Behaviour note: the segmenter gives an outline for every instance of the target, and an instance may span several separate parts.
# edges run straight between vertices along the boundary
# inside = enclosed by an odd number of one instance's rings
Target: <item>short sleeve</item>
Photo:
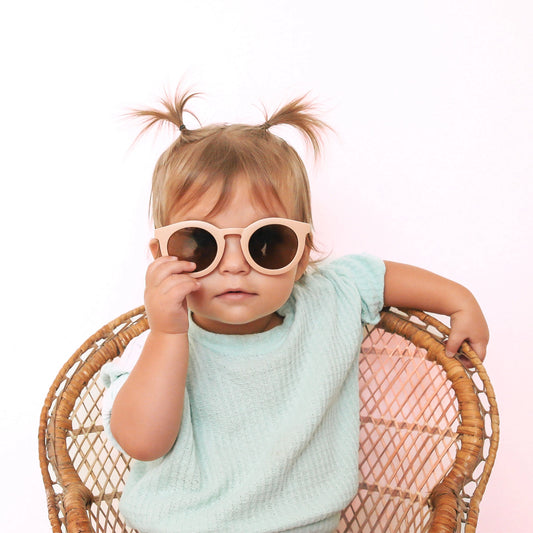
[[[376,324],[380,318],[380,313],[384,304],[384,286],[385,266],[384,262],[380,259],[370,255],[348,255],[331,262],[327,267],[348,287],[354,287],[359,295],[361,302],[361,319],[363,323]]]
[[[111,431],[110,426],[112,407],[119,391],[127,379],[131,371],[137,362],[144,346],[149,331],[146,331],[137,337],[131,340],[121,356],[106,364],[102,367],[100,379],[106,389],[103,397],[101,414],[104,428],[107,436],[114,446],[123,451],[114,438]]]

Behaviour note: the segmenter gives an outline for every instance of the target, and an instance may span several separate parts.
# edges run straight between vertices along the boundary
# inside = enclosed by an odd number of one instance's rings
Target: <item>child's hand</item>
[[[451,320],[451,329],[445,352],[451,357],[456,354],[463,341],[467,341],[482,361],[484,359],[489,338],[488,327],[480,307],[472,293],[462,286],[452,281],[422,269],[408,265],[386,261],[384,301],[386,306],[403,307],[410,307],[449,316]],[[465,360],[466,366],[472,366]]]
[[[146,277],[146,286],[144,296],[147,315],[151,331],[169,334],[181,334],[188,332],[188,316],[186,298],[188,294],[200,288],[200,283],[187,274],[195,269],[194,263],[179,260],[172,256],[165,256],[156,258],[148,267]]]
[[[451,323],[451,331],[446,346],[446,354],[451,357],[457,353],[463,341],[467,341],[482,361],[484,360],[489,337],[489,332],[488,327],[482,312],[476,300],[472,298],[472,300],[459,310],[450,315]],[[471,367],[466,360],[462,358],[466,365]]]

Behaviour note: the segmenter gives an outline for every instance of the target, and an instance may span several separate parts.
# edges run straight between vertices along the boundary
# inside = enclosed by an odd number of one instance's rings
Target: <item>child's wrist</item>
[[[158,330],[151,329],[149,335],[151,338],[152,342],[156,342],[159,344],[168,344],[183,343],[184,341],[188,342],[188,331],[180,332],[170,332]]]
[[[163,316],[159,316],[158,313],[153,313],[147,308],[148,325],[151,333],[158,335],[187,335],[188,333],[189,323],[188,318],[185,314],[185,317]]]

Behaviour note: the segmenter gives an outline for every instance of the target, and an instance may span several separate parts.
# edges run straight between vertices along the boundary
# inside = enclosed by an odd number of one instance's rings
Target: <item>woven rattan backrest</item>
[[[497,409],[491,384],[477,356],[464,344],[462,350],[476,365],[468,370],[456,359],[446,358],[444,345],[449,330],[435,319],[419,311],[384,312],[379,326],[373,329],[363,343],[360,360],[361,427],[360,432],[359,476],[360,484],[356,497],[344,512],[337,532],[376,532],[475,531],[479,505],[495,456],[499,433]]]
[[[474,368],[467,371],[458,360],[445,358],[443,345],[448,329],[431,317],[418,312],[385,311],[379,325],[370,332],[362,346],[360,366],[361,422],[360,449],[360,489],[354,500],[343,513],[337,532],[443,532],[475,530],[478,508],[495,456],[498,437],[498,416],[491,385],[478,358],[464,345],[463,349],[474,362]],[[54,532],[130,532],[118,512],[118,503],[129,467],[129,458],[112,447],[105,437],[99,414],[103,391],[99,379],[100,369],[104,363],[120,355],[129,341],[148,327],[143,308],[138,308],[108,324],[84,343],[63,367],[51,388],[42,411],[39,433],[39,450],[42,474],[47,494],[49,516]]]

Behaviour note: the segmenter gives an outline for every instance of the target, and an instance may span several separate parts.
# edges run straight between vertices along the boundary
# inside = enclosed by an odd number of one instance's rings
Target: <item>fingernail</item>
[[[454,357],[455,354],[447,350],[446,349],[446,353],[445,351],[447,357],[450,357],[448,358]]]

